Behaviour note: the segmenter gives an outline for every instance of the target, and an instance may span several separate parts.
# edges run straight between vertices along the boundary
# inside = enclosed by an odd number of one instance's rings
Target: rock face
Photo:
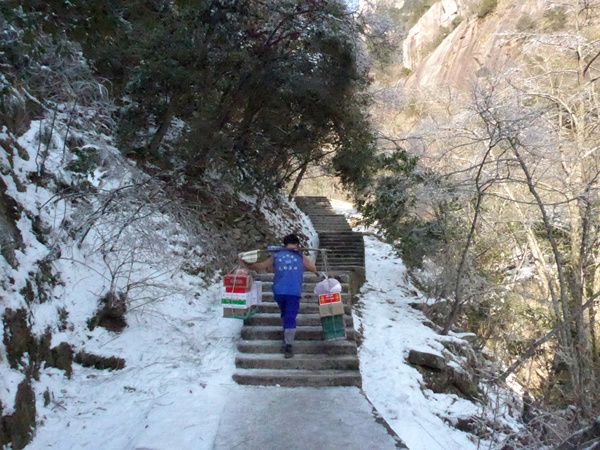
[[[424,379],[426,387],[437,393],[454,393],[467,399],[472,400],[480,397],[480,393],[478,385],[479,381],[477,377],[460,368],[446,363],[446,359],[442,356],[436,354],[414,350],[410,350],[408,357],[408,362],[414,366],[418,367]]]
[[[407,37],[403,43],[404,66],[414,71],[417,69],[423,58],[422,58],[425,47],[433,42],[442,28],[450,28],[454,19],[459,16],[459,6],[456,0],[443,0],[433,5],[414,26],[410,29]]]
[[[505,39],[509,36],[515,36],[517,32],[517,24],[522,17],[527,16],[534,20],[541,18],[544,4],[536,0],[525,0],[521,2],[499,2],[495,10],[484,17],[479,17],[475,5],[453,0],[442,0],[434,5],[417,23],[410,31],[403,45],[405,66],[413,71],[406,84],[408,88],[430,88],[447,85],[465,90],[479,77],[504,71],[513,66],[519,56],[518,48]],[[430,48],[435,44],[435,49]]]
[[[446,366],[445,359],[441,356],[435,354],[418,351],[414,350],[410,350],[408,358],[409,363],[414,365],[421,366],[440,371],[444,370]]]

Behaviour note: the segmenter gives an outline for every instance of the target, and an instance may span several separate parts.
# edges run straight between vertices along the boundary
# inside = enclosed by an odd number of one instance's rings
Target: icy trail
[[[75,365],[72,380],[67,380],[61,370],[45,371],[35,390],[42,393],[47,387],[53,394],[51,402],[41,409],[36,437],[27,449],[65,448],[78,449],[199,449],[227,448],[217,430],[224,432],[236,423],[244,424],[248,413],[244,407],[257,391],[271,406],[302,399],[304,391],[272,387],[268,398],[266,388],[236,386],[231,379],[241,321],[220,318],[219,283],[200,291],[195,301],[187,302],[175,298],[129,313],[129,327],[119,335],[97,332],[97,350],[127,358],[127,368],[112,372],[94,370]],[[354,322],[365,336],[360,351],[363,391],[406,445],[413,450],[461,450],[478,448],[475,438],[448,425],[461,417],[471,417],[483,413],[472,403],[452,395],[436,394],[424,388],[421,374],[404,361],[410,349],[442,353],[441,337],[422,324],[423,315],[409,306],[410,301],[424,301],[421,295],[411,284],[402,261],[393,254],[390,247],[373,237],[366,237],[367,281],[361,292]],[[263,405],[259,418],[264,425],[263,434],[271,431],[274,437],[281,432],[281,424],[269,416],[270,409]],[[358,389],[344,388],[326,388],[347,397],[360,396]],[[253,448],[249,442],[232,443],[240,448]],[[507,425],[515,426],[507,412],[503,412]],[[297,448],[314,448],[307,443],[298,442]],[[318,405],[318,398],[312,398],[313,405]],[[293,427],[301,427],[303,422],[296,422]],[[390,435],[378,435],[385,441]],[[44,401],[40,396],[37,400],[40,406]],[[356,417],[369,412],[361,410]]]

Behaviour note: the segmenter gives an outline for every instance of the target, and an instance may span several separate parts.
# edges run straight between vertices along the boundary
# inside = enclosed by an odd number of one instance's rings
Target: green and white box
[[[224,288],[223,290],[221,302],[224,308],[242,309],[247,309],[260,303],[262,299],[262,282],[255,280],[250,291],[246,293],[236,293],[226,292]]]

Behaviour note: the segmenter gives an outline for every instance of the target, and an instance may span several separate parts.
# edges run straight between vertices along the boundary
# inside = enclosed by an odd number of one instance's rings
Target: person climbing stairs
[[[356,278],[355,269],[364,271],[364,246],[361,234],[353,232],[343,216],[335,214],[327,199],[322,197],[301,197],[296,199],[298,206],[312,219],[320,239],[326,241],[320,245],[333,252],[328,267],[330,275],[334,275],[341,280],[342,288],[341,298],[344,304],[344,319],[346,327],[346,340],[323,341],[318,299],[313,290],[320,277],[305,272],[302,293],[297,317],[293,358],[282,358],[284,336],[278,307],[271,290],[274,274],[257,274],[255,280],[262,281],[263,297],[255,315],[244,321],[236,359],[236,371],[232,377],[238,384],[255,385],[275,385],[295,387],[304,386],[361,386],[361,380],[351,305],[351,294],[352,278]],[[326,269],[322,256],[317,262],[319,270]]]

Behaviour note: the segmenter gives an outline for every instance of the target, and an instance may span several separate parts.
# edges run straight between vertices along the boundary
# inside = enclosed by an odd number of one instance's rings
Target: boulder
[[[463,395],[465,397],[469,399],[473,399],[478,398],[480,394],[477,382],[471,378],[471,377],[468,373],[453,367],[448,367],[448,380],[450,384],[458,389]]]
[[[446,364],[445,360],[442,356],[435,354],[413,350],[410,350],[408,357],[408,362],[413,365],[420,366],[439,371],[446,369]]]

